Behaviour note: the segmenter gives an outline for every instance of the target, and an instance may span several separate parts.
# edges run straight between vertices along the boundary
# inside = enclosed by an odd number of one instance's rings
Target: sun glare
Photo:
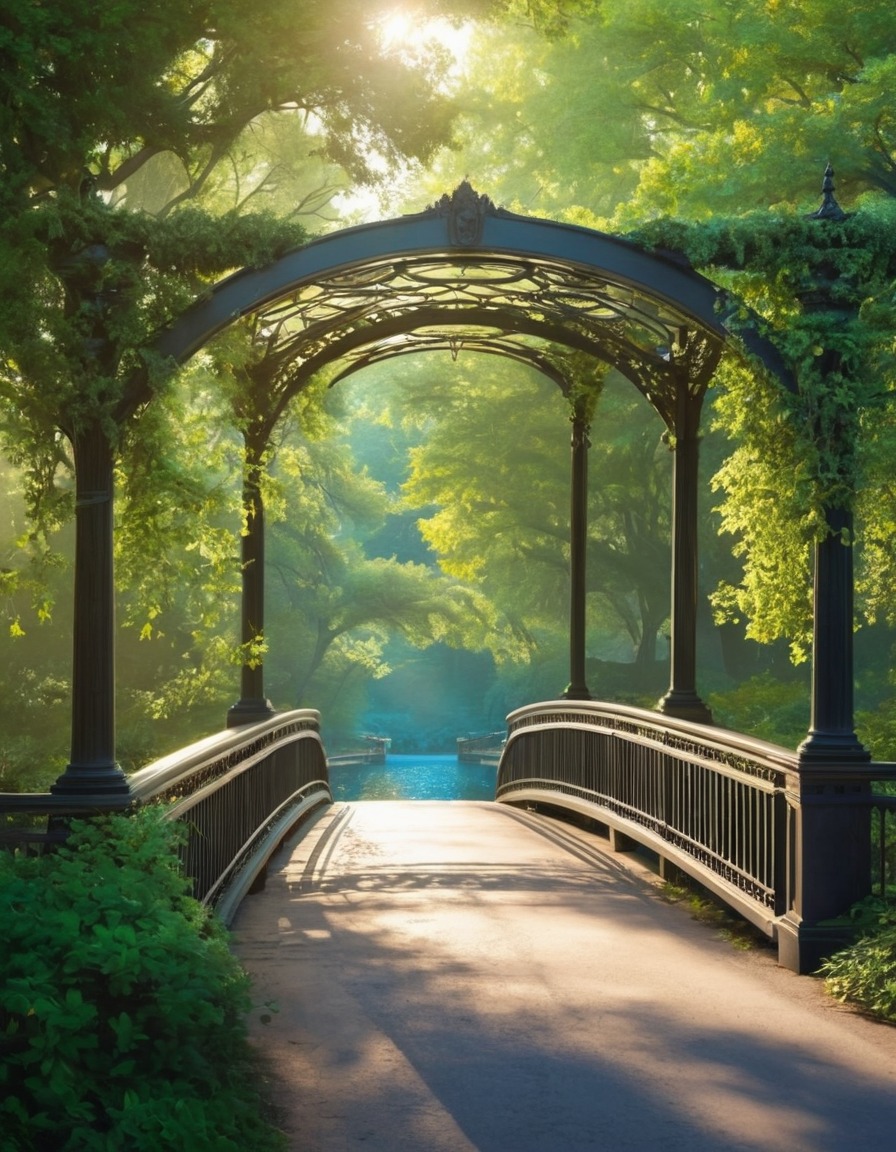
[[[394,9],[378,21],[379,41],[386,52],[415,52],[433,41],[448,50],[454,59],[454,71],[460,71],[464,64],[473,28],[469,21],[457,26],[442,17],[422,20],[414,13],[401,9]]]
[[[401,11],[393,11],[381,20],[379,26],[380,39],[384,48],[389,49],[401,46],[411,40],[414,29],[414,22],[408,14]]]

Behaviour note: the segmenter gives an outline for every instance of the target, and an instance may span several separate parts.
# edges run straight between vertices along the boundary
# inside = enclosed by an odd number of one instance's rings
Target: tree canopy
[[[792,365],[795,388],[783,388],[737,355],[728,359],[710,395],[717,517],[742,568],[711,573],[716,611],[760,641],[789,640],[797,658],[807,651],[809,546],[827,529],[822,510],[832,502],[855,504],[859,516],[861,609],[866,619],[893,623],[892,503],[896,145],[892,103],[895,17],[881,0],[848,10],[824,0],[788,5],[718,0],[669,8],[655,0],[433,0],[409,6],[259,0],[250,17],[235,1],[95,5],[49,1],[0,6],[0,437],[29,499],[30,575],[19,557],[3,576],[13,630],[27,628],[21,607],[30,585],[43,615],[52,607],[51,540],[73,511],[72,471],[85,443],[105,445],[122,496],[117,559],[122,609],[138,635],[181,637],[166,671],[173,701],[198,666],[216,683],[239,647],[226,620],[240,575],[234,540],[250,513],[238,506],[239,471],[274,469],[258,491],[271,506],[278,571],[275,612],[302,613],[304,667],[284,661],[281,683],[295,685],[339,658],[375,674],[386,664],[387,634],[472,641],[463,613],[494,652],[519,654],[564,603],[566,416],[559,407],[557,445],[534,400],[514,433],[499,421],[513,386],[502,371],[470,373],[456,393],[439,371],[425,369],[436,408],[419,425],[403,499],[416,507],[445,571],[436,573],[424,546],[413,559],[376,555],[373,524],[393,500],[350,463],[347,445],[318,442],[323,384],[295,397],[287,364],[272,364],[252,319],[235,327],[183,374],[151,353],[154,335],[231,269],[264,263],[338,221],[337,189],[377,188],[395,211],[422,207],[467,175],[495,201],[521,211],[623,232],[647,247],[675,250],[747,304]],[[591,569],[601,574],[592,616],[649,661],[665,619],[668,455],[655,427],[635,420],[636,399],[608,389],[593,425],[608,428],[592,476]],[[809,220],[829,160],[847,219]],[[460,62],[426,20],[479,21]],[[307,564],[323,555],[329,586],[314,582]],[[341,475],[339,511],[322,488]],[[186,592],[186,571],[199,556],[201,579]],[[320,528],[298,531],[298,509]]]

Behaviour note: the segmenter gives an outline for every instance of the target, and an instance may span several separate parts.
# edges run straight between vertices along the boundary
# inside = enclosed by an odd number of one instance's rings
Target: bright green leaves
[[[635,649],[647,663],[654,659],[657,632],[668,614],[670,453],[661,441],[662,427],[632,386],[611,375],[602,393],[599,380],[580,377],[569,400],[544,379],[489,357],[476,362],[463,360],[454,371],[436,364],[417,380],[394,370],[389,408],[409,424],[418,422],[426,433],[410,455],[410,473],[403,489],[406,505],[420,509],[422,535],[436,553],[443,570],[481,589],[512,628],[522,651],[533,652],[540,637],[539,663],[543,663],[547,644],[562,651],[567,642],[569,579],[570,408],[582,404],[591,422],[589,542],[590,606],[594,651]]]
[[[718,378],[712,418],[729,439],[732,449],[715,476],[714,487],[725,494],[719,506],[722,530],[735,538],[734,552],[744,563],[740,584],[723,583],[712,599],[720,618],[747,621],[747,635],[764,643],[786,636],[796,660],[807,657],[811,630],[810,545],[827,531],[825,507],[857,508],[860,536],[869,541],[859,583],[869,617],[878,616],[893,588],[885,553],[892,555],[892,520],[887,499],[893,452],[894,311],[891,288],[896,277],[896,245],[892,204],[877,200],[839,224],[783,214],[755,213],[739,218],[716,217],[699,224],[662,220],[642,227],[636,235],[645,244],[676,249],[755,309],[732,323],[756,327],[779,348],[792,377],[787,383],[731,353]]]
[[[46,1145],[68,1152],[127,1146],[139,1151],[176,1147],[239,1151],[277,1147],[276,1137],[258,1120],[243,1019],[249,1007],[247,978],[231,956],[223,929],[189,896],[175,854],[176,830],[154,809],[129,817],[108,817],[91,824],[78,823],[66,847],[39,860],[0,855],[0,913],[4,926],[0,952],[4,981],[0,993],[0,1042],[4,1057],[0,1071],[0,1123],[10,1152]]]
[[[855,943],[826,960],[819,970],[824,979],[827,991],[839,1000],[854,1004],[862,1010],[891,1023],[896,1022],[896,917],[891,901],[877,897],[869,897],[851,908],[850,915],[859,929],[860,937]]]

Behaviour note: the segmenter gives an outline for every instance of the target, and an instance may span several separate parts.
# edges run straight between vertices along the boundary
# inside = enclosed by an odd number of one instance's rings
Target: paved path
[[[649,872],[604,851],[605,842],[549,819],[486,803],[372,802],[332,806],[295,848],[281,849],[264,893],[246,899],[235,923],[236,951],[254,977],[257,1000],[274,1000],[280,1008],[270,1025],[252,1025],[275,1070],[275,1097],[294,1152],[577,1152],[584,1149],[791,1152],[890,1152],[896,1148],[896,1029],[868,1021],[824,997],[820,982],[778,969],[770,952],[739,953],[680,907],[664,903]]]

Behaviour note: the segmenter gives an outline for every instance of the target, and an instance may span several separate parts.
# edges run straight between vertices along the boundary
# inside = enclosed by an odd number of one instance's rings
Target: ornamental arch
[[[659,708],[675,717],[712,722],[695,689],[695,625],[697,594],[697,447],[701,405],[723,350],[734,333],[728,319],[735,312],[724,292],[673,253],[651,252],[620,238],[583,228],[513,214],[499,208],[465,182],[422,213],[333,233],[288,253],[267,267],[242,270],[221,282],[158,337],[153,352],[183,364],[217,334],[240,319],[252,318],[264,383],[265,409],[256,416],[259,444],[247,444],[247,478],[260,462],[262,443],[290,401],[323,367],[334,366],[336,379],[399,355],[431,349],[497,354],[533,365],[570,393],[572,383],[565,360],[570,350],[617,369],[640,391],[670,429],[674,446],[671,681]],[[571,696],[584,696],[584,494],[587,482],[587,414],[574,411],[572,445]],[[255,640],[263,631],[263,518],[251,518],[256,530],[244,537],[243,641]],[[229,722],[238,725],[269,713],[260,667],[244,667],[240,702],[231,710]],[[96,714],[78,701],[76,685],[73,728],[83,727],[87,761],[96,753],[106,766],[114,762],[114,732],[96,735]],[[749,329],[738,331],[737,339],[789,388],[794,385],[774,345]],[[56,788],[78,792],[78,757]],[[91,661],[112,660],[95,645],[81,656],[88,677]]]

